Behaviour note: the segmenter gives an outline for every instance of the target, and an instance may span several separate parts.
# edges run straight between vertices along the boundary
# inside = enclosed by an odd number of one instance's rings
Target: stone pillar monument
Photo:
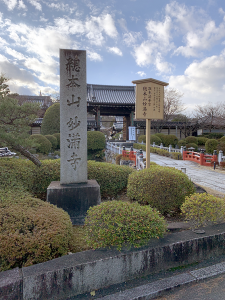
[[[60,168],[60,182],[52,182],[47,190],[47,201],[60,207],[67,211],[71,218],[72,224],[83,224],[86,212],[89,207],[101,203],[100,192],[100,188],[95,180],[87,180],[87,97],[86,74],[86,51],[76,50],[67,50],[61,49],[60,52],[60,155],[61,159]]]

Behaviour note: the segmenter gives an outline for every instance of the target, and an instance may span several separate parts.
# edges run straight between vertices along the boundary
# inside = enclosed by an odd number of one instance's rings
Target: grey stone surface
[[[0,300],[24,299],[23,298],[22,277],[22,273],[20,269],[18,268],[16,268],[11,270],[3,272],[0,272]]]
[[[61,156],[60,175],[60,183],[65,184],[78,183],[87,181],[87,98],[86,75],[86,51],[78,50],[70,50],[60,49],[60,152]]]
[[[219,274],[225,273],[225,262],[221,263],[219,263],[215,265],[208,267],[193,271],[190,272],[190,274],[194,276],[198,280],[207,278],[218,275]]]
[[[147,246],[137,250],[132,249],[128,250],[124,250],[120,252],[116,250],[105,250],[87,251],[70,255],[44,263],[29,267],[23,268],[24,290],[24,299],[31,299],[33,294],[38,299],[50,299],[73,296],[85,293],[136,278],[136,277],[151,274],[159,270],[163,270],[198,261],[211,257],[212,255],[217,256],[224,252],[225,230],[225,225],[221,225],[206,229],[206,234],[200,237],[190,231],[176,233],[170,234],[161,240],[156,239],[150,242]]]
[[[138,299],[145,300],[152,299],[158,296],[163,292],[167,290],[173,289],[176,287],[194,282],[196,279],[191,275],[187,273],[183,274],[164,279],[148,284],[144,285],[131,289],[121,292],[120,292],[100,298],[96,299],[109,300],[116,300],[114,299],[121,300],[140,300]]]
[[[101,203],[100,187],[96,180],[88,180],[87,183],[83,183],[66,185],[62,185],[57,181],[52,182],[47,189],[47,201],[67,211],[70,216],[71,220],[73,224],[80,225],[84,224],[84,221],[87,210],[92,206],[97,205]]]

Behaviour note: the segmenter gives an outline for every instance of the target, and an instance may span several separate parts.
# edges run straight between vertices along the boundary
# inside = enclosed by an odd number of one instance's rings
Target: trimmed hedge
[[[223,199],[204,193],[199,194],[195,193],[189,197],[186,197],[184,202],[181,208],[182,214],[185,215],[186,220],[191,221],[193,228],[197,228],[201,226],[205,226],[217,223],[224,222],[225,220],[225,203]]]
[[[177,144],[180,149],[181,147],[182,146],[186,146],[187,142],[186,144],[186,140],[182,139],[180,140],[179,140]]]
[[[162,237],[166,230],[166,223],[162,216],[161,218],[158,212],[147,206],[141,206],[137,203],[131,203],[119,201],[103,202],[99,206],[91,207],[88,211],[85,220],[85,226],[86,238],[88,245],[95,249],[97,248],[115,246],[120,251],[123,245],[130,246],[139,247],[148,243],[149,239]]]
[[[69,215],[61,209],[55,206],[32,197],[32,196],[27,193],[16,191],[16,192],[0,190],[0,218],[1,222],[0,231],[0,271],[4,271],[16,267],[25,267],[30,265],[47,261],[68,254],[72,232],[72,224]]]
[[[205,144],[205,148],[207,153],[209,154],[213,154],[213,151],[217,149],[218,141],[219,140],[213,139],[208,139]]]
[[[162,141],[159,137],[155,135],[151,135],[150,138],[150,144],[153,144],[154,141],[156,145],[160,145],[162,142]]]
[[[138,138],[138,142],[140,143],[144,142],[142,143],[146,143],[146,135],[140,135]]]
[[[37,142],[37,146],[35,147],[37,151],[37,152],[45,154],[47,154],[51,151],[52,145],[50,141],[43,135],[39,134],[34,134],[29,137],[29,139],[35,141],[36,144]]]
[[[94,179],[99,183],[100,187],[101,195],[103,198],[108,197],[114,197],[122,191],[127,187],[128,176],[133,172],[133,169],[127,166],[121,166],[115,165],[108,163],[100,162],[88,161],[88,179]]]
[[[52,105],[46,110],[46,111],[43,118],[41,129],[41,134],[46,135],[51,135],[55,133],[59,133],[60,131],[60,103],[56,103]]]
[[[57,138],[53,135],[45,135],[46,138],[50,141],[52,145],[52,149],[53,151],[57,149],[57,145],[58,143]]]
[[[53,136],[55,136],[57,140],[57,148],[55,149],[60,149],[60,133],[54,133]]]
[[[194,148],[194,151],[198,151],[198,145],[194,143],[188,143],[187,145],[186,143],[186,148],[188,151],[188,148],[192,148],[190,147]]]
[[[150,147],[150,152],[153,153],[160,154],[158,155],[170,157],[177,160],[183,160],[183,158],[181,154],[182,153],[170,152],[166,150],[154,147]],[[141,150],[146,151],[146,145],[138,144],[139,143],[134,143],[133,146],[134,148],[140,150],[138,149],[143,149]]]
[[[14,186],[19,189],[22,188],[27,191],[29,191],[32,195],[46,201],[47,188],[52,181],[60,181],[60,159],[52,160],[46,160],[42,161],[42,165],[39,167],[36,166],[30,161],[19,159],[15,159],[0,159],[0,173],[1,175],[0,188],[9,187],[11,190]],[[129,174],[135,170],[126,166],[120,166],[107,163],[88,161],[88,179],[95,179],[99,183],[102,197],[114,197],[124,189],[126,188]]]
[[[198,144],[198,138],[194,136],[189,136],[185,138],[185,140],[187,144],[193,143]]]
[[[205,145],[205,144],[208,139],[209,138],[203,137],[197,137],[198,143],[198,145]]]
[[[99,150],[103,150],[105,147],[105,136],[102,132],[98,131],[88,131],[87,134],[87,147],[88,151],[90,150],[94,151]]]
[[[184,201],[186,196],[192,195],[195,191],[194,186],[186,174],[182,173],[183,172],[174,168],[156,166],[152,166],[151,168],[142,170],[138,172],[134,172],[129,176],[127,188],[127,194],[130,199],[144,205],[148,204],[152,207],[156,208],[159,212],[163,214],[178,211]]]

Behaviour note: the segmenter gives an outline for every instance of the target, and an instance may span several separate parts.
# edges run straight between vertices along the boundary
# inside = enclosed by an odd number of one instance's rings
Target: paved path
[[[186,168],[186,173],[191,180],[198,185],[210,188],[221,193],[225,193],[225,171],[224,173],[220,173],[215,170],[213,170],[213,167],[203,167],[201,166],[197,163],[191,161],[175,160],[168,157],[161,156],[153,153],[151,153],[150,156],[150,160],[162,166],[174,167],[180,170],[182,169],[180,168]],[[144,153],[143,152],[145,158],[145,151]]]

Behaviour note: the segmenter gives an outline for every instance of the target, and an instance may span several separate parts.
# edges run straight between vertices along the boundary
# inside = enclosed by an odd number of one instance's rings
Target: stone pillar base
[[[51,183],[47,189],[47,202],[51,203],[64,210],[67,211],[70,216],[73,225],[83,225],[86,213],[89,208],[90,207],[101,203],[100,187],[96,180],[88,180],[87,183],[78,183],[65,185],[61,185],[59,181],[55,181],[51,182]]]

